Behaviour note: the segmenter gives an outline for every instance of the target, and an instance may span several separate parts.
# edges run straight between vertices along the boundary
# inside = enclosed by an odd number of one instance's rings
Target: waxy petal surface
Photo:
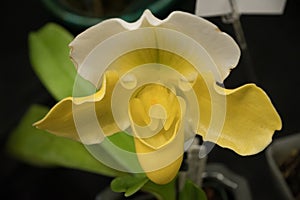
[[[140,48],[151,48],[164,49],[164,41],[170,37],[174,44],[182,42],[179,46],[168,44],[170,49],[165,49],[166,50],[176,51],[181,50],[188,53],[193,50],[186,51],[184,47],[186,43],[182,35],[180,39],[175,33],[183,35],[202,49],[217,67],[218,75],[218,81],[221,82],[227,77],[231,69],[235,67],[239,60],[240,52],[238,46],[231,37],[219,30],[215,25],[204,19],[191,14],[177,11],[170,14],[168,18],[160,20],[153,16],[149,10],[146,10],[139,20],[133,23],[129,23],[119,19],[110,19],[96,25],[88,29],[76,37],[74,41],[70,45],[71,49],[71,57],[78,69],[80,75],[98,86],[97,76],[95,77],[91,74],[101,74],[101,69],[99,72],[99,66],[103,71],[107,67],[104,61],[101,65],[92,62],[90,57],[88,63],[84,62],[90,54],[100,55],[96,49],[104,49],[112,55],[116,55],[120,56],[125,53]],[[86,73],[86,69],[82,71],[80,68],[82,64],[96,69],[90,69]],[[164,38],[158,31],[164,30],[169,37]],[[144,31],[148,28],[151,31],[151,26],[155,32],[149,31]],[[155,38],[151,42],[151,33]],[[137,32],[142,32],[140,36]],[[123,39],[118,40],[118,36]],[[198,53],[194,51],[194,56]],[[105,55],[104,58],[109,56]]]
[[[105,135],[110,135],[119,131],[120,131],[114,122],[114,118],[113,118],[110,105],[111,100],[112,90],[118,79],[117,73],[113,72],[107,72],[105,75],[102,88],[94,95],[83,97],[67,97],[55,105],[43,119],[34,124],[37,128],[47,130],[47,131],[56,135],[65,137],[79,141],[88,144],[93,144],[101,142],[104,136],[103,134],[99,132],[99,124],[100,124]],[[85,133],[81,133],[82,130]]]
[[[142,167],[150,180],[159,184],[165,184],[171,181],[176,176],[181,164],[183,154],[184,134],[182,126],[182,116],[181,116],[184,104],[182,106],[172,91],[159,84],[150,84],[141,88],[136,92],[131,100],[129,110],[130,108],[130,113],[132,126],[135,137],[135,144],[137,156]],[[172,122],[168,129],[165,129],[164,123],[171,117]],[[149,123],[144,123],[149,120],[140,120],[140,119],[150,119]]]
[[[282,125],[280,117],[276,111],[270,99],[262,89],[253,84],[247,84],[236,89],[232,90],[225,89],[215,85],[215,90],[209,91],[205,81],[199,77],[196,83],[194,86],[198,99],[201,115],[199,125],[198,134],[202,135],[204,140],[213,142],[223,147],[231,149],[241,155],[250,155],[255,154],[263,150],[271,141],[275,130],[280,130]],[[214,95],[219,96],[221,100],[223,95],[226,99],[226,109],[225,120],[221,132],[212,132],[207,135],[210,126],[212,113],[212,100]],[[215,84],[212,81],[211,84]]]

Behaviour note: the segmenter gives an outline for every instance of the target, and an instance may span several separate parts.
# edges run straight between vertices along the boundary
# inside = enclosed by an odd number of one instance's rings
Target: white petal
[[[127,53],[140,49],[154,48],[168,51],[180,56],[191,63],[197,70],[200,73],[213,72],[216,81],[223,82],[223,75],[208,52],[198,43],[192,38],[180,32],[170,29],[155,27],[146,27],[135,30],[118,33],[99,44],[90,52],[78,70],[78,72],[81,76],[94,84],[98,88],[101,83],[100,79],[103,74],[108,68],[111,63],[119,57]],[[119,69],[109,69],[112,70],[116,70],[121,73]]]
[[[140,28],[140,27],[155,26],[161,23],[161,20],[155,18],[149,10],[146,10],[140,18],[139,20],[133,23],[129,23],[123,20],[118,18],[114,18],[103,21],[89,28],[77,36],[69,45],[71,49],[70,55],[77,69],[81,65],[86,56],[100,43],[104,41],[110,37],[121,32],[129,30],[134,30]]]
[[[76,37],[74,41],[70,44],[71,50],[71,57],[77,66],[83,65],[85,60],[90,59],[89,54],[95,50],[97,59],[84,64],[92,64],[92,68],[102,68],[93,70],[79,70],[79,74],[99,87],[99,75],[101,76],[109,63],[107,62],[117,57],[111,57],[103,59],[104,55],[110,54],[119,56],[124,53],[140,48],[158,48],[168,50],[175,47],[168,47],[171,41],[165,42],[164,40],[157,38],[156,31],[151,31],[150,27],[156,27],[157,30],[167,30],[163,32],[171,34],[165,39],[174,40],[171,42],[177,44],[176,48],[183,53],[189,48],[188,52],[196,57],[199,52],[194,52],[187,46],[191,43],[197,43],[193,45],[202,49],[201,51],[209,55],[210,59],[218,68],[216,71],[221,74],[217,81],[222,82],[228,76],[230,69],[235,67],[239,59],[240,53],[238,46],[231,37],[224,33],[220,32],[216,26],[208,21],[194,15],[182,12],[173,12],[169,17],[164,20],[160,20],[154,17],[150,11],[146,10],[139,20],[133,23],[129,23],[119,19],[110,19],[102,22],[88,29],[84,32]],[[194,42],[187,43],[175,39],[190,38],[189,40]],[[189,57],[185,57],[186,52],[183,56],[190,61]],[[177,33],[174,37],[172,33]],[[95,61],[99,64],[95,66]],[[171,52],[177,53],[172,50]],[[180,34],[185,36],[179,36]]]
[[[240,56],[240,50],[238,46],[234,40],[230,36],[225,33],[220,31],[217,26],[206,20],[198,16],[183,12],[176,11],[170,14],[170,16],[159,26],[171,29],[176,30],[185,34],[197,41],[209,54],[219,68],[222,74],[223,80],[229,75],[230,69],[234,68],[237,64]]]

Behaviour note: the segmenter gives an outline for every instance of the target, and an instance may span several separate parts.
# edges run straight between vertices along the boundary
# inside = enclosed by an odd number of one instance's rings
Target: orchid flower
[[[146,10],[137,22],[129,23],[119,19],[108,19],[88,29],[76,37],[70,44],[71,51],[70,55],[79,75],[93,84],[97,90],[91,96],[75,97],[67,97],[56,104],[43,119],[35,123],[36,127],[50,132],[56,135],[76,140],[88,146],[101,143],[108,136],[121,132],[125,132],[134,138],[135,154],[142,169],[150,180],[158,184],[165,184],[174,179],[181,165],[184,152],[195,135],[201,135],[204,141],[210,141],[222,147],[231,149],[241,155],[251,155],[260,152],[271,142],[274,131],[281,129],[281,120],[266,93],[254,84],[247,84],[232,90],[220,86],[233,68],[237,65],[240,55],[239,47],[230,36],[220,31],[215,25],[204,19],[188,13],[175,11],[164,20],[160,20],[153,16],[150,11]],[[123,159],[127,159],[125,153]]]

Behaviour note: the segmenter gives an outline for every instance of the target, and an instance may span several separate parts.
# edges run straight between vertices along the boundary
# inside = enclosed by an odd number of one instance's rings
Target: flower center
[[[180,104],[175,94],[168,88],[159,84],[152,83],[143,86],[136,91],[132,96],[130,100],[129,111],[130,109],[130,115],[132,119],[132,127],[134,131],[135,137],[139,138],[141,141],[150,147],[155,149],[160,148],[170,142],[176,135],[179,124],[180,124],[181,108]]]

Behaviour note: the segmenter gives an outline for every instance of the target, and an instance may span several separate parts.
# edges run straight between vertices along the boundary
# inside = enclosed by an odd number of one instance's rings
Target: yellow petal
[[[253,84],[248,84],[233,90],[224,89],[215,85],[215,90],[210,90],[215,94],[210,94],[208,89],[202,89],[207,87],[203,79],[199,78],[194,87],[198,96],[198,100],[200,108],[200,119],[198,133],[202,135],[204,140],[208,140],[214,142],[223,147],[231,149],[241,155],[250,155],[255,154],[263,150],[271,141],[275,130],[281,130],[281,120],[279,116],[266,93],[260,88]],[[224,124],[222,130],[217,137],[208,135],[207,134],[209,127],[212,114],[212,106],[213,96],[217,96],[221,97],[225,95],[226,97],[226,112]]]
[[[96,94],[90,96],[75,98],[69,97],[64,99],[56,104],[43,119],[34,124],[37,128],[45,130],[56,135],[61,136],[80,141],[86,144],[91,144],[101,142],[103,138],[103,134],[110,135],[120,130],[116,125],[113,118],[110,105],[112,92],[114,86],[118,80],[118,74],[110,71],[105,74],[102,87]],[[102,128],[102,133],[100,130],[100,125]]]
[[[211,99],[210,91],[209,91],[207,83],[204,81],[203,77],[202,77],[199,75],[194,85],[193,84],[193,88],[197,97],[198,102],[199,106],[200,117],[199,118],[198,130],[197,132],[205,138],[211,119],[212,106]]]
[[[130,102],[129,110],[133,128],[136,136],[140,138],[145,144],[154,149],[158,149],[165,145],[172,140],[176,135],[176,131],[174,125],[178,122],[181,117],[181,106],[175,94],[170,90],[159,84],[149,84],[144,86],[137,90]],[[168,125],[165,126],[166,121],[168,121]],[[170,129],[166,129],[167,126]]]
[[[150,123],[150,119],[143,104],[141,100],[137,98],[133,98],[129,103],[130,104],[129,106],[131,109],[132,110],[131,113],[135,113],[130,117],[132,117],[134,122],[138,125],[141,126],[145,126],[149,124]]]
[[[170,90],[161,85],[152,83],[141,88],[135,93],[130,101],[130,106],[129,108],[132,127],[134,134],[136,151],[140,164],[150,180],[159,184],[165,184],[171,181],[176,175],[181,165],[182,159],[184,140],[184,135],[181,118],[182,106],[174,93]],[[168,129],[165,128],[164,123],[170,118],[173,122],[169,122]],[[144,123],[148,121],[150,123]]]
[[[257,153],[263,150],[271,141],[275,130],[280,130],[282,126],[280,117],[273,106],[272,103],[266,93],[260,88],[253,84],[248,84],[234,90],[226,90],[227,100],[227,108],[226,119],[222,133],[217,143],[222,146],[234,149],[238,153],[242,155],[248,155]]]
[[[173,180],[177,174],[181,165],[183,156],[184,142],[184,133],[182,129],[178,129],[178,122],[174,129],[170,129],[169,131],[174,131],[173,134],[175,136],[172,140],[167,142],[163,147],[159,147],[158,149],[154,149],[148,145],[146,145],[144,141],[137,137],[135,137],[135,146],[137,155],[141,166],[150,180],[158,184],[166,184]],[[164,128],[158,135],[163,135]],[[155,146],[155,142],[151,144]]]

